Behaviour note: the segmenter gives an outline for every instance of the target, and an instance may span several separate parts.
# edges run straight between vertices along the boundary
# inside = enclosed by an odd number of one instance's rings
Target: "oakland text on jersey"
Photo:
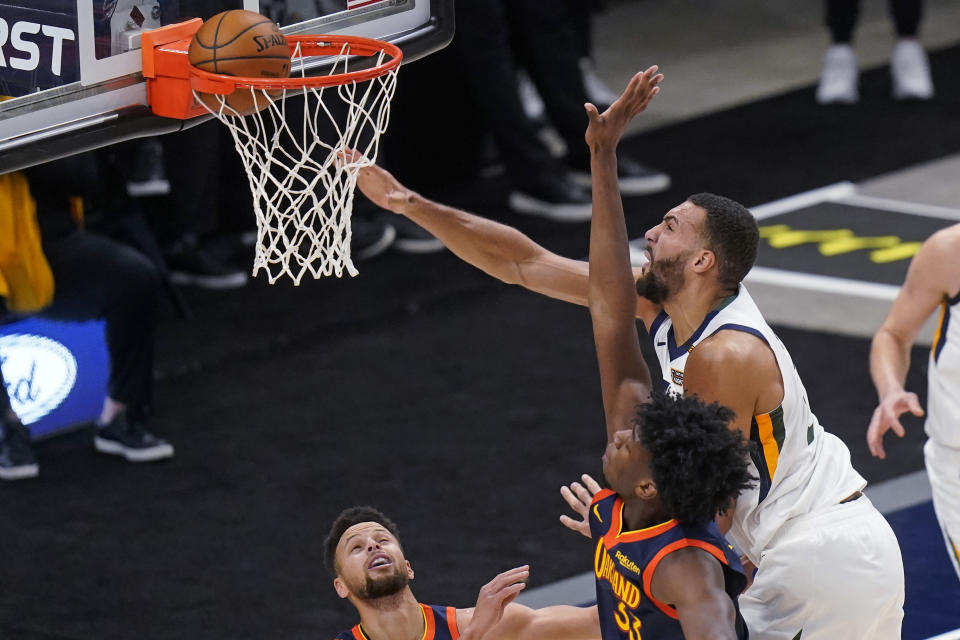
[[[604,540],[600,539],[597,545],[594,565],[596,579],[608,582],[612,588],[614,596],[623,604],[634,610],[638,607],[641,599],[641,593],[639,587],[626,579],[623,575],[618,572],[616,565],[620,564],[624,566],[629,565],[631,570],[639,576],[640,570],[636,565],[624,556],[619,550],[615,553],[623,558],[619,563],[609,554],[604,545]]]

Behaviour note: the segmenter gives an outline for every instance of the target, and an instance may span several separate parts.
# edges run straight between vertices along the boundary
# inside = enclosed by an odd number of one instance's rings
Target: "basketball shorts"
[[[898,542],[890,526],[865,495],[848,503],[836,505],[790,520],[778,533],[770,547],[763,553],[754,582],[740,597],[740,609],[749,629],[751,640],[832,640],[845,639],[898,640],[901,636],[904,596],[904,571]]]
[[[934,508],[945,540],[948,554],[960,579],[960,449],[949,447],[928,439],[924,447],[925,462],[932,490]]]

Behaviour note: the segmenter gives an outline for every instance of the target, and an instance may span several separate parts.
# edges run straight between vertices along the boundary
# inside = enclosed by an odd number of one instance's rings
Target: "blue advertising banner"
[[[100,321],[77,323],[55,322],[37,318],[29,318],[15,323],[0,325],[0,365],[12,408],[31,432],[34,438],[96,419],[100,414],[106,393],[109,373],[109,360],[104,337],[104,323]]]
[[[0,0],[0,95],[16,97],[78,81],[80,77],[77,36],[78,32],[76,0]]]

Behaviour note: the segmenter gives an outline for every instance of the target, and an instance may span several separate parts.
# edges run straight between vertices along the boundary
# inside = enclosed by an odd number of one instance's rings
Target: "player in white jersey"
[[[883,325],[873,339],[869,368],[880,399],[867,431],[867,438],[871,453],[880,458],[886,458],[882,440],[888,429],[900,436],[906,435],[898,417],[908,410],[916,416],[924,415],[917,395],[904,389],[910,358],[910,350],[921,327],[939,305],[940,318],[929,357],[927,411],[925,430],[929,438],[924,447],[925,462],[933,492],[934,506],[954,569],[960,578],[960,223],[937,232],[923,244],[911,262],[906,279]]]
[[[739,498],[732,520],[731,535],[758,569],[754,582],[739,601],[752,638],[762,640],[900,638],[904,590],[903,566],[896,538],[885,520],[861,492],[866,483],[853,469],[845,444],[822,429],[807,405],[806,395],[787,351],[763,319],[741,282],[755,259],[758,240],[756,221],[742,205],[718,196],[700,193],[667,212],[662,222],[647,233],[649,263],[634,272],[638,291],[637,315],[655,338],[666,386],[729,407],[737,414],[732,426],[759,444],[754,461],[761,486]],[[375,166],[360,170],[357,187],[378,205],[405,216],[427,229],[461,258],[497,278],[566,301],[587,305],[589,264],[553,254],[514,229],[426,199],[403,186],[391,174]],[[594,208],[619,202],[613,162],[591,170],[613,172],[594,193]],[[616,216],[603,216],[624,225],[622,207]]]

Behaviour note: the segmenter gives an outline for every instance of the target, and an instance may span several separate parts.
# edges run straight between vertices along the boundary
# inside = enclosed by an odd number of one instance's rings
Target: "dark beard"
[[[638,295],[647,299],[656,304],[661,304],[682,287],[684,280],[682,263],[686,258],[685,254],[675,258],[652,263],[650,268],[645,275],[638,279],[636,283],[636,288]]]
[[[406,588],[409,582],[409,578],[404,570],[398,567],[394,573],[388,576],[376,580],[368,576],[364,585],[357,593],[357,597],[363,600],[373,600],[394,595]]]

